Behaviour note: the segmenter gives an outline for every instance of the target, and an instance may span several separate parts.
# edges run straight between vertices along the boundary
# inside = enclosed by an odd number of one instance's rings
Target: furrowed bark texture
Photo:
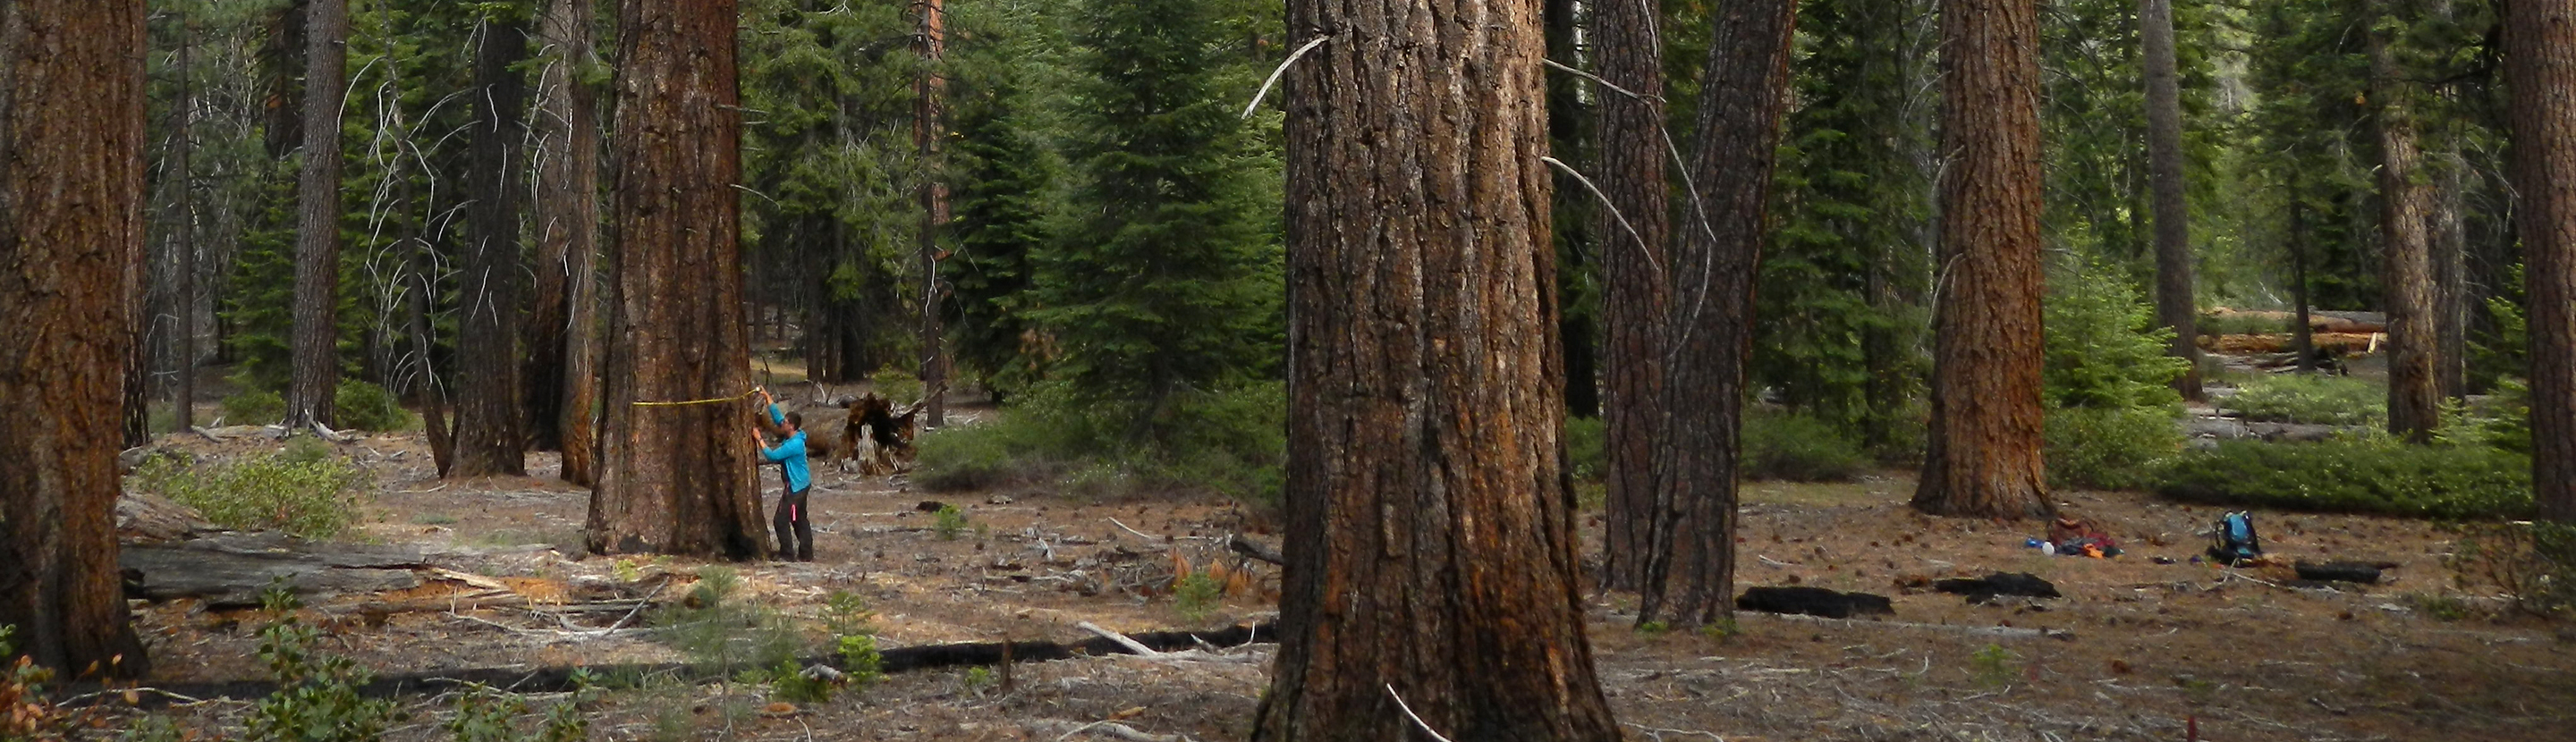
[[[1654,509],[1653,448],[1662,419],[1665,327],[1670,306],[1670,207],[1665,165],[1670,159],[1662,128],[1666,116],[1659,100],[1643,100],[1597,87],[1601,147],[1596,177],[1611,210],[1596,229],[1603,280],[1603,323],[1606,333],[1606,403],[1603,408],[1609,468],[1606,485],[1603,587],[1634,591],[1642,585]],[[1612,0],[1595,6],[1593,27],[1600,76],[1612,85],[1659,99],[1665,92],[1656,5],[1642,0]]]
[[[1298,45],[1319,34],[1330,39],[1287,73],[1287,213],[1291,304],[1289,457],[1282,643],[1269,692],[1255,715],[1255,740],[1428,739],[1397,706],[1398,695],[1426,724],[1455,740],[1616,740],[1620,736],[1596,680],[1581,617],[1571,496],[1561,461],[1562,397],[1550,225],[1540,0],[1292,0],[1287,15]]]
[[[1927,514],[1984,517],[2042,517],[2055,511],[2045,492],[2042,460],[2041,197],[2036,10],[2034,0],[1945,0],[1941,3],[1943,90],[1942,148],[1951,159],[1942,175],[1939,260],[1936,269],[1935,345],[1928,451],[1913,506]]]
[[[2531,419],[2535,474],[2534,491],[2542,516],[2563,523],[2576,523],[2576,0],[2516,0],[2505,5],[2505,75],[2510,87],[2509,110],[2513,153],[2510,174],[2520,199],[2514,212],[2525,252],[2529,323]]]
[[[539,430],[555,430],[552,440],[562,451],[562,479],[574,484],[594,484],[599,357],[598,316],[600,289],[596,268],[600,232],[598,192],[600,131],[594,91],[579,80],[578,69],[596,62],[590,25],[591,0],[552,0],[540,22],[541,43],[556,57],[540,76],[542,113],[536,118],[542,134],[536,205],[538,249],[537,298],[531,318],[529,379],[530,423]],[[539,448],[549,441],[540,435]]]
[[[613,210],[621,245],[613,258],[614,287],[608,341],[599,481],[590,506],[588,545],[597,554],[649,552],[755,558],[769,551],[749,434],[755,403],[743,396],[750,386],[739,243],[740,119],[735,52],[736,4],[728,0],[623,0],[619,13],[620,70],[614,144],[618,172]],[[638,405],[633,402],[680,402],[720,398],[726,401],[681,405]]]
[[[514,175],[526,166],[518,146],[524,139],[524,79],[511,67],[526,56],[526,28],[517,21],[487,21],[481,30],[476,62],[476,117],[470,143],[471,168],[467,186],[473,200],[468,210],[469,233],[461,281],[463,302],[458,350],[457,409],[454,462],[448,476],[524,475],[527,440],[521,381],[522,312],[525,301],[518,237],[522,180]]]
[[[1669,329],[1671,346],[1660,412],[1666,417],[1654,459],[1655,511],[1639,613],[1639,623],[1662,620],[1668,607],[1671,623],[1690,628],[1732,615],[1733,532],[1746,368],[1752,345],[1756,285],[1781,119],[1786,107],[1789,57],[1795,19],[1795,0],[1743,0],[1726,4],[1711,14],[1713,44],[1707,57],[1692,173],[1703,201],[1684,205],[1685,222],[1674,251]]]
[[[2176,332],[2169,353],[2190,363],[2185,374],[2174,381],[2175,388],[2187,399],[2203,398],[2196,341],[2196,304],[2194,292],[2194,263],[2189,239],[2177,63],[2171,0],[2141,0],[2139,15],[2145,67],[2150,181],[2156,252],[2158,322]]]
[[[135,297],[142,281],[145,14],[141,0],[14,0],[0,3],[0,346],[9,350],[0,356],[0,625],[18,626],[15,644],[38,663],[76,676],[92,669],[137,678],[149,668],[144,648],[131,628],[121,586],[112,510],[119,491],[116,432],[125,413],[124,374],[137,349]]]
[[[2378,177],[2382,200],[2383,302],[2388,321],[2389,423],[2391,433],[2414,442],[2427,442],[2438,423],[2439,396],[2433,359],[2435,342],[2434,292],[2427,219],[2432,210],[2433,191],[2419,179],[2423,165],[2418,133],[2400,72],[2380,33],[2371,32],[2368,43],[2372,99],[2382,160]],[[2394,14],[2393,4],[2384,0],[2373,4],[2383,17]]]
[[[287,399],[289,429],[333,422],[336,384],[339,376],[336,312],[338,283],[341,153],[341,115],[346,83],[347,0],[309,0],[305,34],[307,44],[302,127],[302,157],[298,194],[298,236],[291,318],[290,381]]]
[[[917,257],[923,278],[923,292],[918,319],[921,352],[917,375],[928,394],[922,424],[930,428],[945,425],[945,391],[948,365],[944,345],[940,306],[943,290],[937,275],[940,251],[936,237],[948,218],[945,186],[935,177],[924,177],[917,193],[923,212],[917,240]],[[917,42],[922,57],[934,63],[923,68],[916,85],[915,142],[924,163],[939,163],[940,141],[945,130],[942,100],[945,94],[945,80],[938,76],[936,62],[943,55],[945,30],[943,0],[921,0],[915,5],[921,26]]]

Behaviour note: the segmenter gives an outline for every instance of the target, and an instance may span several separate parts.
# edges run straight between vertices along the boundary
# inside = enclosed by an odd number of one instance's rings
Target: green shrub
[[[652,621],[654,638],[680,651],[703,677],[729,677],[741,672],[760,672],[794,660],[799,647],[799,631],[788,619],[770,606],[734,599],[741,585],[739,574],[730,568],[708,565],[697,570],[697,582],[685,600],[658,610]]]
[[[2441,413],[2442,427],[2435,432],[2436,442],[2457,446],[2488,447],[2525,454],[2532,451],[2528,386],[2517,378],[2500,378],[2494,393],[2474,403],[2446,399]]]
[[[957,540],[968,527],[968,519],[962,511],[953,505],[942,505],[934,515],[933,531],[940,540],[947,541]]]
[[[370,742],[382,738],[392,723],[404,717],[393,701],[361,699],[357,689],[371,681],[371,673],[345,657],[321,654],[318,650],[321,634],[318,628],[302,624],[293,612],[301,606],[280,579],[263,594],[264,604],[278,618],[260,629],[258,654],[269,667],[278,687],[274,693],[257,703],[247,720],[245,738],[254,742]]]
[[[2180,401],[2170,384],[2189,369],[2187,361],[2167,355],[2174,333],[2155,324],[2154,309],[2124,275],[2112,268],[2088,261],[2061,261],[2050,277],[2043,319],[2044,351],[2043,381],[2045,398],[2052,408],[2083,407],[2101,409],[2166,408]]]
[[[442,726],[459,742],[580,742],[586,738],[588,725],[573,701],[567,700],[549,708],[545,725],[536,734],[521,734],[513,724],[514,718],[529,711],[525,696],[473,683],[468,691],[457,697],[455,715]]]
[[[1173,593],[1174,606],[1177,612],[1187,621],[1195,623],[1204,620],[1219,607],[1224,591],[1223,583],[1204,573],[1194,573],[1175,582]]]
[[[409,411],[402,408],[395,396],[380,386],[362,380],[341,380],[336,388],[334,406],[335,423],[341,428],[370,431],[392,431],[409,429],[417,420]]]
[[[277,392],[253,390],[238,393],[223,399],[220,404],[223,419],[229,424],[270,424],[282,421],[287,413],[284,399]]]
[[[2048,478],[2052,486],[2098,489],[2141,489],[2154,485],[2160,466],[2180,452],[2183,441],[2175,410],[2154,408],[2122,409],[2065,408],[2047,411],[2044,433],[2044,453]]]
[[[2252,421],[2339,425],[2380,425],[2386,420],[2386,388],[2377,383],[2349,377],[2303,374],[2277,374],[2254,380],[2239,388],[2234,394],[2219,401],[2217,406]]]
[[[1037,385],[988,422],[944,430],[922,437],[914,480],[937,492],[1010,486],[1076,487],[1088,495],[1119,495],[1175,491],[1202,491],[1223,494],[1258,507],[1273,507],[1285,480],[1285,385],[1261,382],[1221,392],[1189,392],[1153,411],[1089,403],[1071,396],[1060,384]]]
[[[1563,440],[1567,451],[1567,467],[1575,480],[1585,482],[1601,481],[1607,476],[1606,441],[1606,423],[1601,417],[1569,417],[1565,423]]]
[[[358,519],[360,505],[356,495],[371,484],[372,478],[364,469],[325,450],[317,456],[292,444],[286,452],[253,455],[232,461],[194,465],[177,458],[157,457],[144,462],[134,477],[139,489],[195,508],[213,524],[234,529],[273,529],[308,538],[334,537]]]
[[[2405,445],[2378,437],[2313,443],[2221,442],[2214,449],[2185,452],[2165,468],[2157,492],[2172,499],[2229,506],[2256,506],[2308,511],[2365,513],[2455,519],[2522,516],[2533,508],[2528,456],[2486,448]]]
[[[1804,481],[1845,481],[1861,473],[1870,461],[1869,455],[1833,425],[1809,416],[1771,413],[1750,413],[1745,416],[1740,437],[1742,447],[1741,474],[1746,479]]]

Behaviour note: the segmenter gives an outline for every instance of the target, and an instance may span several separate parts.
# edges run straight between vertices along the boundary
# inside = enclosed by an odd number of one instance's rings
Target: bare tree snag
[[[614,252],[598,483],[589,508],[587,546],[598,554],[648,552],[757,558],[769,552],[749,434],[755,406],[745,394],[750,387],[739,234],[740,118],[736,62],[737,6],[732,0],[622,0],[618,15],[620,71],[614,142],[617,177],[613,213],[621,246]]]
[[[523,20],[488,17],[482,20],[474,69],[476,112],[470,144],[468,239],[463,263],[458,347],[457,404],[453,464],[447,476],[524,475],[527,441],[521,379],[522,313],[525,301],[519,240],[521,170],[526,166],[518,147],[524,139],[524,77],[512,67],[527,55],[527,35]]]
[[[1595,678],[1580,608],[1572,493],[1563,475],[1561,370],[1542,75],[1542,3],[1538,0],[1435,0],[1355,3],[1292,0],[1287,11],[1294,47],[1317,37],[1327,40],[1286,72],[1288,280],[1290,286],[1289,435],[1281,651],[1254,723],[1255,741],[1421,739],[1392,697],[1398,693],[1427,723],[1456,739],[1617,740],[1620,735]]]
[[[541,42],[553,57],[540,76],[541,115],[536,118],[541,132],[536,211],[537,289],[531,320],[528,393],[531,427],[555,432],[537,439],[541,449],[549,440],[562,450],[562,479],[582,486],[594,483],[599,359],[598,314],[600,291],[596,262],[599,246],[599,121],[593,88],[581,81],[580,69],[597,63],[591,31],[592,0],[551,0],[539,22]]]
[[[2529,312],[2531,419],[2535,474],[2534,491],[2542,517],[2564,523],[2576,523],[2576,94],[2576,14],[2576,0],[2516,0],[2505,5],[2505,74],[2508,85],[2512,156],[2510,175],[2520,199],[2515,210],[2517,229],[2524,245]]]
[[[2042,460],[2041,161],[2037,108],[2040,86],[2035,0],[1942,0],[1942,150],[1951,158],[1942,171],[1938,258],[1935,268],[1934,364],[1927,458],[1912,506],[1932,515],[1983,517],[2041,517],[2055,511],[2045,492]]]
[[[337,339],[341,151],[340,147],[341,117],[346,81],[347,0],[309,0],[305,26],[307,71],[304,86],[302,128],[303,153],[298,192],[298,219],[294,290],[291,313],[291,363],[287,426],[291,429],[333,422],[335,389],[340,374]]]
[[[2143,44],[2146,84],[2145,98],[2148,127],[2149,170],[2156,256],[2158,322],[2176,332],[2169,353],[2188,362],[2187,371],[2172,383],[2185,399],[2197,400],[2203,397],[2197,344],[2194,260],[2188,237],[2188,206],[2186,200],[2181,108],[2171,0],[2140,0],[2139,21]]]
[[[1658,6],[1627,0],[1596,4],[1593,26],[1600,78],[1646,99],[1604,89],[1598,91],[1601,147],[1598,180],[1609,207],[1597,229],[1603,280],[1603,323],[1606,334],[1606,403],[1603,408],[1608,463],[1604,524],[1603,587],[1631,591],[1642,586],[1654,502],[1653,475],[1654,446],[1662,420],[1665,328],[1671,291],[1667,243],[1670,238],[1663,83]]]
[[[79,675],[91,670],[138,678],[149,666],[122,597],[113,515],[119,487],[116,432],[126,411],[123,384],[128,360],[139,353],[134,330],[144,242],[145,10],[141,0],[16,0],[0,7],[0,282],[0,398],[0,625],[17,626],[16,646],[39,664]]]
[[[1711,13],[1712,42],[1706,62],[1692,171],[1701,199],[1684,210],[1685,224],[1675,244],[1668,358],[1660,411],[1665,417],[1654,457],[1653,517],[1639,612],[1640,623],[1670,618],[1674,625],[1693,628],[1733,613],[1733,541],[1742,412],[1748,363],[1754,335],[1755,293],[1781,121],[1787,102],[1788,68],[1795,21],[1795,0],[1747,0],[1728,4]]]
[[[2436,386],[2434,292],[2427,219],[2432,209],[2433,190],[2421,180],[2423,160],[2405,81],[2379,30],[2368,32],[2367,54],[2370,65],[2370,94],[2381,158],[2378,176],[2383,206],[2381,219],[2384,307],[2388,318],[2389,424],[2392,433],[2413,442],[2427,442],[2439,422],[2439,392]],[[2375,0],[2373,10],[2382,19],[2398,13],[2391,0]]]

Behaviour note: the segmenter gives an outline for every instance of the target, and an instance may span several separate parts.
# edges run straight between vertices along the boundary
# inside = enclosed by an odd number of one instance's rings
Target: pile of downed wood
[[[2385,313],[2348,311],[2310,310],[2308,323],[2312,333],[2364,334],[2383,333],[2387,332],[2387,319]],[[2219,307],[2203,314],[2206,319],[2234,324],[2248,324],[2267,323],[2283,333],[2289,332],[2296,315],[2288,311],[2241,310]]]

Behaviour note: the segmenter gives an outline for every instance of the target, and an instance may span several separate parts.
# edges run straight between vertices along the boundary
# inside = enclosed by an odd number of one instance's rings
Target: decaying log
[[[1236,553],[1275,565],[1285,566],[1284,556],[1276,549],[1256,542],[1238,533],[1232,536],[1228,544],[1230,549]]]
[[[307,596],[409,589],[422,583],[413,570],[430,566],[416,550],[363,545],[310,543],[283,534],[222,532],[204,537],[158,545],[131,545],[120,550],[120,565],[127,575],[126,593],[130,597],[158,600],[201,598],[213,608],[255,607],[270,584],[282,577],[294,592]]]
[[[459,669],[381,677],[357,689],[361,696],[372,698],[430,695],[483,685],[518,693],[545,693],[575,691],[574,674],[586,670],[594,677],[620,675],[692,674],[692,667],[683,663],[658,663],[527,668],[513,667]],[[1083,656],[1129,654],[1128,648],[1106,637],[1077,642],[1018,641],[944,644],[889,648],[880,653],[880,671],[887,673],[999,664],[1006,656],[1013,662],[1051,661]],[[1133,641],[1157,652],[1171,652],[1201,646],[1236,647],[1257,643],[1275,643],[1277,631],[1268,624],[1251,624],[1215,631],[1167,631],[1128,635]],[[196,698],[259,699],[274,693],[276,685],[268,680],[169,684],[140,699],[146,708],[168,703],[172,694]],[[799,664],[838,666],[839,656],[804,657]],[[76,696],[100,689],[94,684],[72,683],[66,696]],[[102,694],[97,703],[116,694]]]
[[[157,495],[145,493],[125,493],[116,501],[115,514],[118,537],[121,542],[131,544],[155,544],[188,538],[215,529],[213,525],[194,509]]]

